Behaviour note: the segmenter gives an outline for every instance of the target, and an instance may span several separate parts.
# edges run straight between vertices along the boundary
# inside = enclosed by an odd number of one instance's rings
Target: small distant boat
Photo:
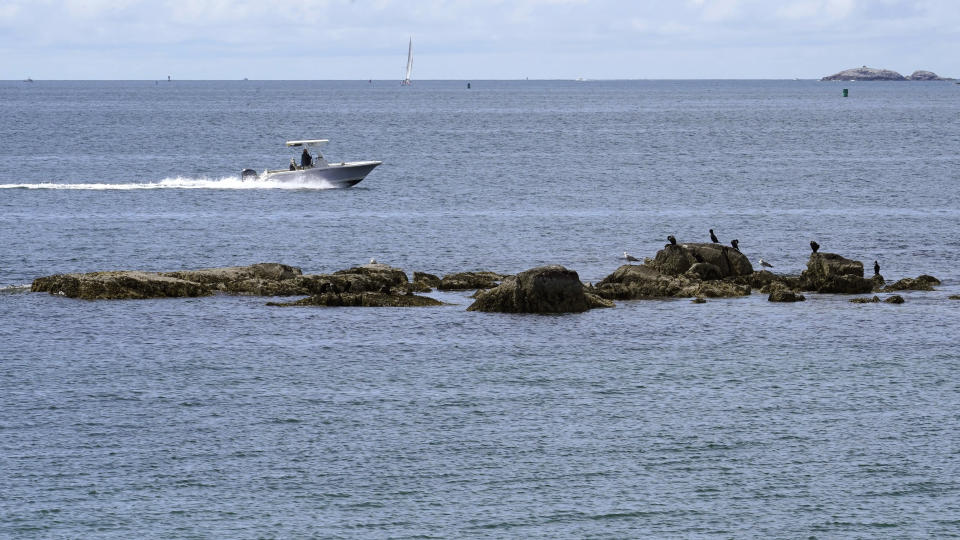
[[[412,52],[412,36],[409,41],[408,50],[408,57],[406,66],[405,77],[402,81],[400,85],[406,86],[411,85],[411,76],[413,59]]]
[[[288,181],[308,181],[315,180],[328,182],[335,187],[350,187],[360,182],[375,168],[380,165],[383,161],[364,161],[329,163],[317,148],[315,159],[312,155],[312,163],[306,166],[295,165],[295,159],[291,160],[289,169],[265,170],[262,174],[253,169],[242,169],[241,180],[252,180],[257,179],[283,182]],[[316,148],[327,143],[328,139],[308,140],[287,141],[286,146],[292,148],[300,148],[307,149]]]
[[[32,78],[28,77],[28,78],[23,81],[23,82],[32,83],[35,81]]]

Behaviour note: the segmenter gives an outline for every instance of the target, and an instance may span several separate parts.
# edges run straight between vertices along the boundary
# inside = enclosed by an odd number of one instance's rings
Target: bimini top
[[[307,146],[309,147],[313,146],[317,146],[330,142],[326,139],[320,139],[318,140],[305,140],[287,141],[285,146],[292,147]]]

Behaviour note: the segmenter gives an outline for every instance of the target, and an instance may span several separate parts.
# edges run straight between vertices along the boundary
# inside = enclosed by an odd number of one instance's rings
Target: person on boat
[[[296,163],[294,158],[291,158],[289,168],[290,171],[294,171],[297,170]]]
[[[305,146],[301,155],[301,167],[305,169],[312,166],[312,157]]]

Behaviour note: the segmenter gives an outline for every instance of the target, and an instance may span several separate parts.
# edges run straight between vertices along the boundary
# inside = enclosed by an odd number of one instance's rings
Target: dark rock
[[[698,262],[691,266],[684,274],[684,275],[698,279],[705,280],[717,280],[722,279],[723,276],[719,268],[713,264],[705,262]]]
[[[950,295],[948,298],[948,299],[955,300],[960,300],[960,295]]]
[[[692,299],[692,303],[700,304],[708,302],[707,301],[705,298],[701,297],[696,297]]]
[[[871,298],[864,297],[848,300],[852,303],[880,303],[880,298],[875,295]]]
[[[721,278],[753,274],[753,268],[748,258],[739,251],[723,245],[711,243],[687,243],[689,244],[667,245],[661,250],[657,252],[652,264],[660,273],[668,275],[682,275],[697,263],[710,263],[719,269]]]
[[[501,284],[491,289],[480,292],[468,311],[479,311],[513,313],[539,313],[543,314],[580,312],[599,307],[613,307],[613,303],[592,294],[587,293],[576,272],[557,265],[551,265],[534,268],[510,277],[505,278]]]
[[[890,285],[883,288],[881,292],[890,292],[907,290],[934,291],[934,285],[938,285],[942,282],[935,277],[927,275],[922,275],[915,278],[904,278]]]
[[[773,302],[794,302],[805,301],[805,296],[782,285],[773,286],[773,287],[768,297],[768,301]]]
[[[47,292],[51,294],[90,300],[101,299],[139,299],[207,296],[213,293],[210,289],[198,283],[150,272],[128,271],[112,271],[81,274],[63,274],[39,278],[33,281],[31,290],[35,292]]]
[[[700,296],[713,298],[743,296],[750,294],[750,286],[730,280],[717,280],[705,281],[686,275],[666,275],[653,266],[646,264],[642,265],[623,265],[599,282],[592,291],[604,298],[627,300],[652,298],[679,297],[690,298]]]
[[[818,252],[811,254],[807,264],[807,269],[803,272],[801,277],[805,280],[805,290],[811,290],[823,293],[863,294],[873,291],[873,281],[863,278],[863,266],[861,262],[847,259],[837,254]]]
[[[908,80],[903,76],[895,71],[883,69],[871,68],[865,66],[858,68],[854,68],[845,70],[832,75],[823,77],[820,81],[901,81]]]
[[[318,294],[290,303],[267,303],[268,306],[288,307],[301,306],[349,307],[426,307],[444,305],[440,301],[427,297],[409,294],[398,295],[375,292],[363,292],[342,294],[330,293]]]
[[[441,290],[458,290],[489,289],[497,286],[497,282],[504,279],[504,275],[493,272],[485,271],[477,272],[464,272],[445,275],[441,280],[437,288]]]
[[[435,275],[427,273],[419,272],[413,272],[413,283],[421,283],[426,286],[430,288],[434,288],[439,287],[441,281],[439,277]]]
[[[873,290],[878,291],[882,289],[885,284],[885,280],[881,274],[876,274],[870,279],[873,284]]]
[[[198,283],[212,290],[234,294],[269,295],[285,295],[306,294],[305,290],[292,280],[302,275],[302,269],[278,263],[259,263],[254,265],[235,267],[228,267],[178,271],[161,273],[161,275]]]
[[[892,295],[884,300],[884,302],[894,304],[901,304],[905,302],[905,301],[902,296],[898,295]]]

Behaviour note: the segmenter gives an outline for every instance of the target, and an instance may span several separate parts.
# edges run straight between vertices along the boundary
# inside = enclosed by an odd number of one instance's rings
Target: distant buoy
[[[471,84],[469,81],[467,84],[467,89],[471,89]]]
[[[844,88],[842,92],[843,97],[848,97],[848,89]]]

